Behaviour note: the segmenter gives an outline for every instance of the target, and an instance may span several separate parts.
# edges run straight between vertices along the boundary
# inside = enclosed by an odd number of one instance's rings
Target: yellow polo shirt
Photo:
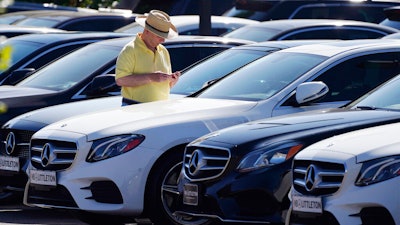
[[[154,52],[147,48],[147,47],[140,37],[141,33],[138,33],[136,38],[126,45],[125,45],[117,59],[116,66],[116,79],[122,77],[134,74],[140,74],[161,71],[167,73],[172,73],[169,51],[162,45],[157,46],[157,50]],[[170,90],[169,81],[163,82],[154,82],[136,87],[122,87],[121,92],[123,97],[140,102],[147,102],[168,99]]]

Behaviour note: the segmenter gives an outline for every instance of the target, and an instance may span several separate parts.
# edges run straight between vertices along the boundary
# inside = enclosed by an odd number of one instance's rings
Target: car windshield
[[[238,70],[203,91],[196,97],[203,98],[229,99],[236,100],[257,101],[267,99],[271,97],[305,73],[317,65],[326,60],[327,56],[316,55],[303,53],[283,52],[274,52],[264,57],[249,64],[249,65]]]
[[[25,18],[25,16],[23,15],[16,15],[10,16],[12,15],[7,15],[3,14],[3,16],[0,16],[0,24],[10,24],[18,20]]]
[[[372,109],[376,108],[393,110],[400,110],[400,74],[398,76],[371,92],[365,95],[359,99],[351,103],[348,107],[353,108],[368,108]]]
[[[26,26],[45,27],[51,28],[56,26],[59,22],[60,21],[49,18],[44,17],[42,18],[34,18],[36,17],[28,18],[30,17],[17,21],[12,24]]]
[[[137,23],[135,22],[130,24],[129,24],[120,28],[116,29],[114,32],[120,33],[124,33],[135,34],[143,31],[143,27]]]
[[[230,38],[236,38],[248,40],[258,42],[270,40],[273,37],[278,33],[281,31],[277,29],[273,29],[265,27],[244,26],[244,27],[239,28],[228,33],[222,36]]]
[[[398,29],[400,29],[400,21],[394,20],[384,19],[386,20],[384,20],[378,24],[391,27]]]
[[[104,65],[116,59],[121,49],[121,47],[104,45],[93,44],[77,50],[48,65],[49,66],[44,67],[16,85],[17,86],[29,87],[47,89],[59,91],[65,90],[73,86],[92,74]]]
[[[246,49],[229,49],[222,52],[183,71],[182,75],[179,80],[176,84],[171,90],[171,94],[189,95],[199,90],[209,82],[229,74],[233,71],[267,54],[267,51],[257,51]]]
[[[7,67],[11,67],[23,58],[30,54],[41,47],[41,46],[45,45],[45,43],[41,43],[28,41],[14,40],[10,38],[5,40],[5,41],[1,43],[0,48],[1,49],[7,46],[11,47],[11,59]],[[0,69],[0,73],[1,75],[1,72],[5,72]]]

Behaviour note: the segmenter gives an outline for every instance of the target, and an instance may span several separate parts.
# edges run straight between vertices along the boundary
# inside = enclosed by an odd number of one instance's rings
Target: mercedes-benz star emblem
[[[190,175],[194,176],[197,175],[203,166],[204,164],[203,160],[204,156],[202,152],[199,150],[195,150],[192,154],[189,160],[189,171]]]
[[[7,135],[6,142],[6,152],[9,156],[10,155],[14,152],[16,143],[15,136],[16,135],[12,132],[11,132]]]
[[[306,190],[310,192],[314,190],[317,186],[319,184],[320,180],[318,173],[318,170],[316,166],[315,165],[311,165],[307,168],[305,176],[305,186]]]
[[[43,147],[42,149],[41,158],[41,164],[44,168],[45,167],[50,164],[51,156],[53,149],[52,145],[50,143],[46,143]]]

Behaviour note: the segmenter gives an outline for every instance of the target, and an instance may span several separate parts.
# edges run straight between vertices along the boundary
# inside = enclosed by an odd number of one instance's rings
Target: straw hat
[[[175,26],[171,23],[169,15],[162,11],[158,10],[151,10],[149,13],[141,16],[137,16],[135,20],[138,24],[144,27],[144,28],[161,37],[168,39],[178,36],[178,32]]]

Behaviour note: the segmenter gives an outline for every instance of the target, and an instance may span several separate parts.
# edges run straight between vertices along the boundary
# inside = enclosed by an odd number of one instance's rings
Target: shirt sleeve
[[[123,48],[118,57],[116,63],[116,78],[118,78],[133,74],[135,70],[135,61],[136,63],[135,56],[133,46],[129,45],[128,45]]]

